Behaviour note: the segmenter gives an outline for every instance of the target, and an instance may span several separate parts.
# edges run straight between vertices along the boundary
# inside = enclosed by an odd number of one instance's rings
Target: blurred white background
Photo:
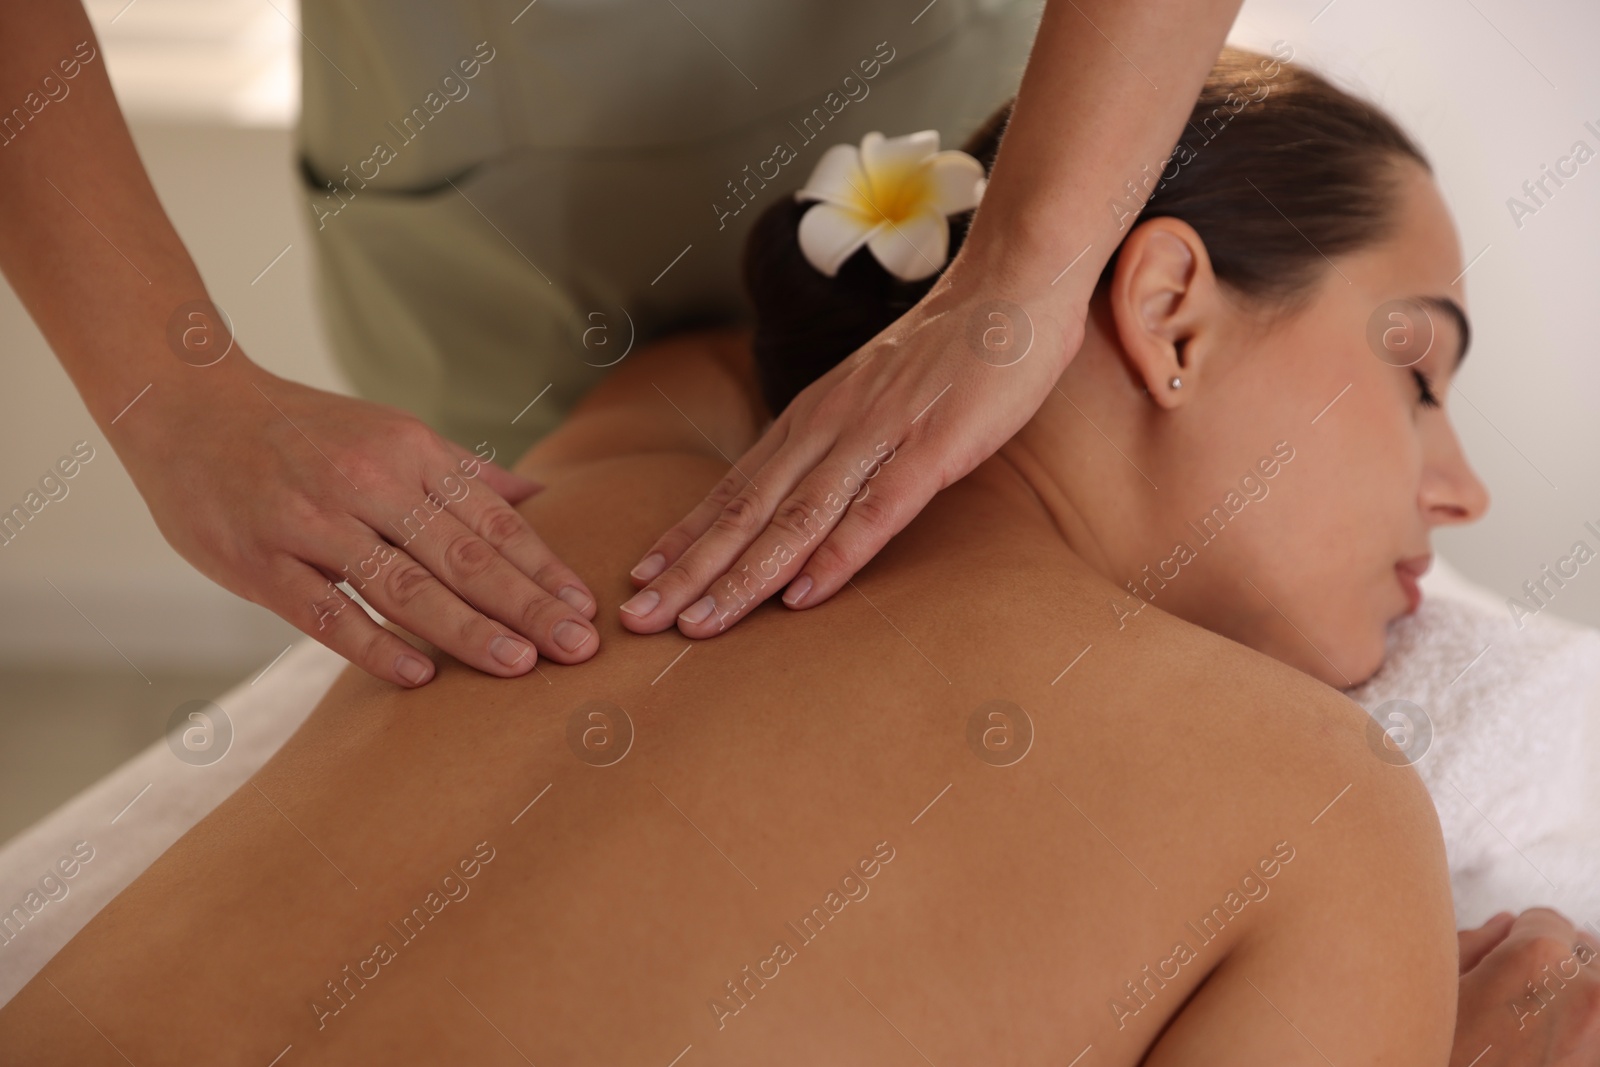
[[[1506,203],[1581,138],[1600,151],[1600,83],[1592,49],[1600,37],[1600,7],[1591,0],[1556,0],[1530,7],[1505,0],[1247,0],[1232,39],[1256,49],[1287,40],[1295,55],[1390,109],[1429,153],[1460,228],[1476,340],[1450,404],[1468,453],[1494,496],[1486,521],[1438,535],[1435,547],[1467,576],[1507,597],[1582,539],[1600,549],[1583,522],[1600,523],[1600,369],[1593,337],[1600,272],[1600,158],[1588,164],[1518,229]],[[7,838],[160,734],[172,707],[256,674],[298,635],[287,624],[211,585],[166,546],[122,468],[9,288],[0,292],[0,339],[6,387],[0,395],[0,502],[17,501],[75,440],[91,440],[98,456],[0,557],[0,840]],[[293,0],[92,0],[88,5],[118,95],[157,191],[250,356],[278,373],[327,388],[340,388],[314,315],[306,211],[298,195],[292,129],[298,107],[298,8]],[[1600,626],[1599,561],[1558,592],[1550,612]],[[873,0],[906,4],[909,18],[926,0]]]

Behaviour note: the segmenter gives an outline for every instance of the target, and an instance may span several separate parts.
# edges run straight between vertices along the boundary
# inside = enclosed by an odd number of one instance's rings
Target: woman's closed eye
[[[1433,391],[1431,381],[1427,375],[1421,371],[1413,369],[1412,373],[1419,390],[1419,399],[1424,407],[1436,408],[1441,406],[1441,402]]]

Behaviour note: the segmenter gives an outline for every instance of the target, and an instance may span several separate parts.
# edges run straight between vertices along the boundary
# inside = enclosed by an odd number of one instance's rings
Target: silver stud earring
[[[1176,390],[1180,389],[1182,385],[1181,378],[1177,376],[1173,376],[1168,383],[1170,389]]]

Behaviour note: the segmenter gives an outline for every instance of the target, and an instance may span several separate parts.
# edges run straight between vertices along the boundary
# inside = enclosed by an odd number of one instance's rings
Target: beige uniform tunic
[[[299,135],[323,312],[337,359],[362,395],[410,410],[463,445],[488,441],[510,457],[557,425],[568,409],[631,349],[676,327],[744,318],[737,263],[748,226],[765,207],[800,187],[826,148],[876,130],[891,136],[932,128],[955,148],[1017,89],[1043,0],[606,0],[307,0],[302,5],[303,114]]]

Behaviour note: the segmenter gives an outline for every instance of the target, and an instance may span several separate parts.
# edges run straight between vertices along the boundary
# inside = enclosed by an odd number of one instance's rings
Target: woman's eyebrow
[[[1471,341],[1470,324],[1464,311],[1454,299],[1448,296],[1429,295],[1417,298],[1418,302],[1429,308],[1443,312],[1452,318],[1457,328],[1460,339],[1460,345],[1457,351],[1455,369],[1459,369],[1460,364],[1464,360]]]

